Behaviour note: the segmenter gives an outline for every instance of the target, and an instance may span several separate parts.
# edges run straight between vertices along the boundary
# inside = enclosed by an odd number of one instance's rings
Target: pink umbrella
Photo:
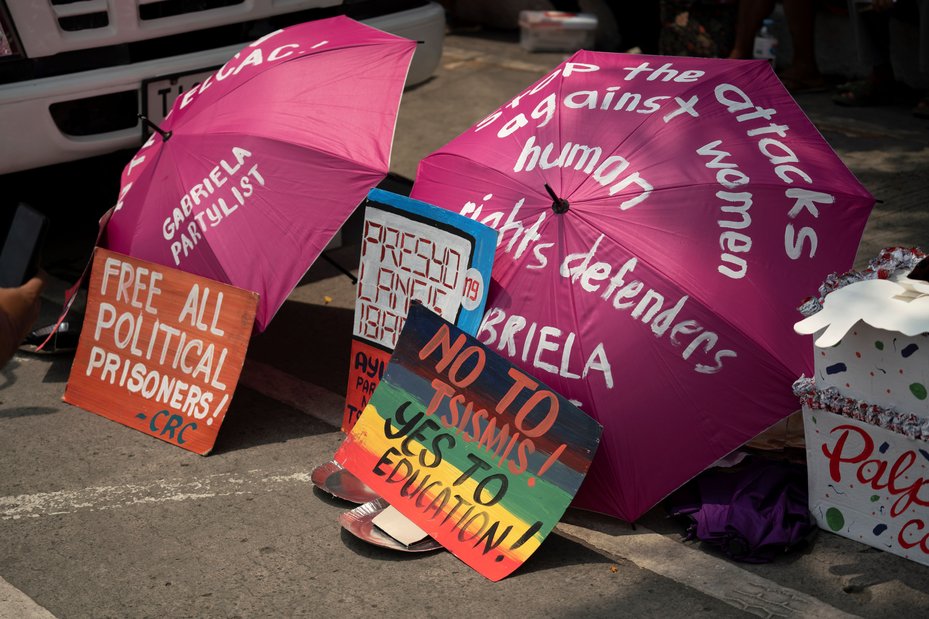
[[[368,191],[387,175],[398,104],[416,43],[341,17],[306,23],[272,33],[246,47],[201,84],[178,98],[165,122],[124,169],[119,200],[106,222],[105,246],[119,252],[223,281],[260,294],[255,328],[262,331],[303,275]]]
[[[601,446],[574,505],[633,521],[690,478],[797,408],[790,387],[796,376],[813,370],[810,347],[792,330],[798,304],[828,273],[849,268],[874,200],[828,146],[764,62],[627,55],[580,51],[484,120],[421,162],[412,197],[464,213],[500,231],[488,306],[478,338],[577,403],[604,426]]]

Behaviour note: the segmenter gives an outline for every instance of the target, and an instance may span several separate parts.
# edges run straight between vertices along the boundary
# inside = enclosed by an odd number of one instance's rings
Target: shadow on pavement
[[[334,430],[326,424],[250,389],[241,387],[237,390],[224,419],[212,455],[222,454],[268,444],[283,443],[300,438],[330,433]]]
[[[15,408],[0,410],[0,419],[7,419],[43,415],[57,413],[58,409],[47,407],[15,407]]]
[[[74,357],[72,353],[63,356],[47,357],[41,358],[47,365],[47,369],[42,381],[45,384],[63,384],[68,382]]]
[[[511,577],[517,577],[572,565],[616,564],[616,560],[588,548],[582,544],[552,532],[546,538],[537,551],[522,565],[515,571]]]
[[[324,299],[319,299],[317,304],[289,300],[285,302],[265,332],[254,336],[249,346],[248,359],[261,359],[278,369],[300,380],[307,381],[341,396],[345,394],[348,374],[354,310],[324,305]]]

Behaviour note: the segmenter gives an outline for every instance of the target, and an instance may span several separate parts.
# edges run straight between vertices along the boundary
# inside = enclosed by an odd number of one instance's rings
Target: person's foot
[[[797,74],[791,74],[786,71],[778,76],[786,89],[792,94],[796,94],[825,92],[827,88],[826,82],[822,76],[818,74],[801,75]]]
[[[920,99],[912,110],[912,114],[918,118],[929,119],[929,95],[924,96]]]
[[[847,92],[852,89],[857,87],[858,85],[867,80],[849,80],[849,81],[838,84],[835,87],[835,91],[838,93],[842,93]]]
[[[894,84],[876,81],[871,79],[853,81],[839,85],[837,94],[833,98],[833,102],[839,105],[847,107],[865,107],[885,105],[891,103],[894,97]]]

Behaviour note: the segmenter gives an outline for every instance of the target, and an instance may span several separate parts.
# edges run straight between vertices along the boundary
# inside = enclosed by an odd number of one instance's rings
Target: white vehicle
[[[165,116],[175,97],[214,71],[249,42],[279,28],[298,23],[343,14],[390,33],[419,41],[407,80],[407,86],[429,79],[439,62],[445,31],[444,8],[428,0],[0,0],[0,175],[141,146],[144,128],[137,115],[142,113],[157,123]]]

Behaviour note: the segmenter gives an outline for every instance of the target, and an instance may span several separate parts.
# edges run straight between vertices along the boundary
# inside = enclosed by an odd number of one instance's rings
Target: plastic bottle
[[[753,57],[756,59],[766,59],[774,68],[776,60],[776,53],[778,44],[778,40],[772,32],[774,23],[774,19],[765,19],[760,30],[754,40]]]

